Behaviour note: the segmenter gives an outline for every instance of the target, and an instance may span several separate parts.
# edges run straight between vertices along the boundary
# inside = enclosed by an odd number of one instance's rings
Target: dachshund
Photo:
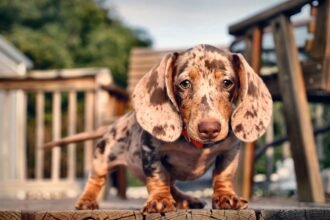
[[[233,178],[238,165],[240,142],[253,142],[263,135],[271,120],[273,103],[270,93],[262,80],[249,65],[242,55],[224,50],[208,45],[199,45],[182,52],[175,52],[167,55],[138,82],[132,94],[133,110],[120,118],[108,127],[101,128],[92,134],[85,134],[53,143],[47,146],[63,144],[74,141],[101,137],[96,146],[89,178],[82,194],[75,205],[77,209],[98,209],[97,197],[102,187],[105,183],[107,174],[122,165],[127,166],[133,174],[145,182],[149,196],[143,207],[143,213],[166,212],[173,211],[177,208],[203,208],[206,203],[202,200],[186,194],[178,189],[175,184],[176,180],[186,181],[193,180],[203,175],[214,164],[212,185],[213,189],[212,205],[213,209],[245,209],[248,205],[247,200],[238,196],[234,191]]]

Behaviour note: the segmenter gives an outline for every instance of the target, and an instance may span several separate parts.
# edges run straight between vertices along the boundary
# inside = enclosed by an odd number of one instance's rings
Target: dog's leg
[[[176,208],[181,209],[203,209],[206,204],[206,202],[200,199],[186,194],[179,189],[174,185],[172,185],[171,188],[171,192],[176,202]]]
[[[79,210],[92,209],[97,209],[99,208],[97,200],[98,195],[102,188],[106,182],[106,176],[108,172],[108,169],[103,164],[103,170],[99,165],[95,165],[101,161],[95,161],[98,160],[97,158],[93,160],[92,169],[92,171],[91,171],[83,192],[80,197],[77,201],[75,207],[75,208]],[[97,171],[96,169],[97,166]]]
[[[146,184],[149,196],[143,208],[143,213],[165,212],[174,211],[175,209],[175,201],[171,194],[171,181],[170,176],[166,170],[161,163],[159,153],[157,147],[153,146],[152,139],[150,135],[145,135],[145,142],[141,149],[142,160],[143,170],[145,174],[146,178]]]
[[[233,183],[233,178],[235,174],[237,168],[239,156],[239,145],[231,150],[219,156],[216,161],[215,168],[213,174],[213,187],[214,191],[212,201],[212,207],[215,209],[243,209],[247,208],[248,204],[247,200],[237,196],[234,190]]]
[[[94,157],[92,163],[91,171],[83,192],[79,199],[77,201],[75,205],[76,209],[98,209],[98,204],[97,199],[100,192],[102,188],[106,182],[106,178],[107,174],[113,171],[120,165],[126,165],[121,158],[123,154],[118,152],[118,148],[121,148],[121,145],[111,139],[106,137],[99,142],[96,147]]]

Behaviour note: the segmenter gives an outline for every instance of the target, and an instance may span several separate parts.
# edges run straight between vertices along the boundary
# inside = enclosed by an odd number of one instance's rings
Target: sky
[[[229,44],[232,38],[228,33],[228,29],[229,25],[240,21],[249,16],[285,1],[286,0],[163,0],[107,0],[107,5],[115,10],[116,14],[126,25],[137,28],[141,28],[147,31],[153,40],[153,47],[159,49],[183,48],[193,46],[198,44],[205,43],[220,46]]]

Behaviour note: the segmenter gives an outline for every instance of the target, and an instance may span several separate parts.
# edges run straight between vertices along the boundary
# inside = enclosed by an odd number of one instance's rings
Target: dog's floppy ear
[[[176,53],[166,55],[166,56],[152,69],[139,81],[134,90],[132,97],[133,107],[136,112],[136,117],[138,122],[142,128],[154,136],[158,139],[168,142],[173,142],[181,135],[182,127],[182,121],[178,111],[178,107],[176,103],[173,91],[173,66],[178,54]]]
[[[233,67],[239,79],[239,93],[238,97],[237,106],[231,117],[231,126],[234,133],[236,137],[243,141],[248,142],[252,142],[258,139],[266,130],[271,120],[272,114],[272,99],[270,94],[267,88],[262,80],[255,72],[252,68],[247,62],[241,54],[232,54],[232,61]]]

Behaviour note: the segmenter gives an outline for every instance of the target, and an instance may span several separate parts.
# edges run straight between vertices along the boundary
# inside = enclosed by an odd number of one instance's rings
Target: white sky
[[[128,25],[145,29],[153,39],[153,48],[183,48],[193,46],[197,44],[206,43],[216,45],[226,45],[231,41],[231,37],[228,33],[228,26],[266,8],[271,7],[285,1],[286,0],[167,0],[163,1],[159,0],[107,0],[108,5],[113,8],[121,19]]]

